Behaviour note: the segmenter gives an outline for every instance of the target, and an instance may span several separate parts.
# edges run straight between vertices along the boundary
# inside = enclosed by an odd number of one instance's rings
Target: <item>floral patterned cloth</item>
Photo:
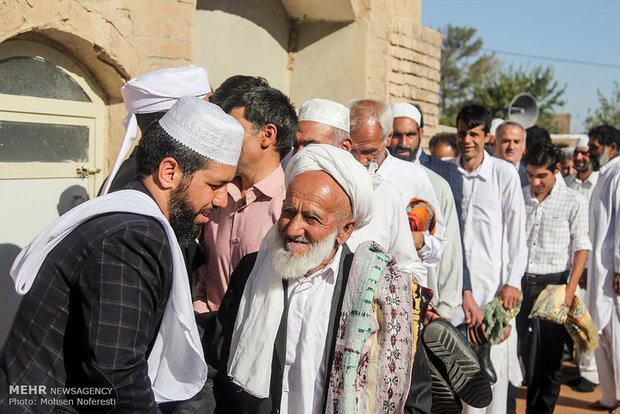
[[[365,242],[358,247],[353,260],[341,311],[328,390],[326,412],[331,413],[403,413],[409,389],[415,349],[414,334],[418,334],[421,321],[419,309],[420,301],[414,302],[416,292],[420,295],[420,287],[412,283],[412,276],[395,268],[395,260],[375,242]]]

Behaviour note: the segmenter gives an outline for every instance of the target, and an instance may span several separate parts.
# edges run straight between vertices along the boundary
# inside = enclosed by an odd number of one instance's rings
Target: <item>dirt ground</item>
[[[593,392],[587,393],[583,393],[575,391],[568,386],[566,382],[578,376],[578,372],[576,366],[571,362],[565,362],[563,368],[563,382],[560,393],[560,396],[554,412],[557,414],[571,414],[594,413],[606,413],[607,411],[596,410],[588,408],[588,405],[600,399],[601,393],[598,385]],[[526,387],[520,387],[518,391],[517,400],[517,414],[524,414],[526,405]]]

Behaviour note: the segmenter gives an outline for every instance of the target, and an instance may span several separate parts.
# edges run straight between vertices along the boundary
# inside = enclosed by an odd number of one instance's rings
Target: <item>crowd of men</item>
[[[468,104],[458,112],[456,134],[439,134],[430,139],[429,155],[421,147],[425,124],[420,106],[404,102],[389,104],[373,99],[354,99],[345,105],[316,97],[295,108],[287,96],[260,77],[231,76],[211,94],[206,69],[193,66],[158,70],[128,81],[121,90],[128,113],[121,152],[98,197],[78,206],[58,218],[21,252],[11,270],[18,293],[25,295],[0,356],[0,412],[110,412],[238,413],[515,412],[516,386],[527,385],[527,413],[552,413],[559,397],[562,358],[571,337],[563,325],[530,314],[550,288],[561,290],[557,311],[576,320],[575,325],[591,317],[598,329],[579,333],[598,337],[599,347],[579,354],[578,391],[591,391],[599,383],[602,397],[595,407],[620,413],[620,131],[608,125],[596,126],[577,142],[569,168],[563,169],[561,154],[544,129],[492,118],[486,107]],[[140,129],[142,135],[132,154],[128,154]],[[588,309],[575,313],[580,299]]]

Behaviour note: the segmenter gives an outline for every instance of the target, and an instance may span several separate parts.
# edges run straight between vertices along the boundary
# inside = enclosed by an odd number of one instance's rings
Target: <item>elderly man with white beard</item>
[[[235,270],[217,316],[220,342],[211,345],[217,352],[219,373],[213,388],[217,403],[216,412],[268,413],[363,412],[371,413],[388,409],[402,413],[407,407],[416,340],[420,325],[420,311],[428,302],[426,290],[414,283],[411,274],[397,270],[395,260],[375,242],[361,243],[354,255],[345,244],[354,229],[366,225],[373,216],[373,189],[369,173],[347,152],[329,145],[317,144],[303,149],[290,160],[285,175],[287,190],[281,217],[264,238],[259,252],[246,256]]]

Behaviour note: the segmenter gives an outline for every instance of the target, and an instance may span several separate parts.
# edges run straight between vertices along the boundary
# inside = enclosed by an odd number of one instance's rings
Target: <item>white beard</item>
[[[338,230],[336,230],[327,236],[322,240],[311,245],[307,253],[299,257],[295,257],[286,248],[286,244],[280,233],[277,234],[273,248],[272,265],[277,275],[283,279],[291,279],[300,277],[306,274],[308,271],[317,267],[330,255],[336,244],[336,239]]]

